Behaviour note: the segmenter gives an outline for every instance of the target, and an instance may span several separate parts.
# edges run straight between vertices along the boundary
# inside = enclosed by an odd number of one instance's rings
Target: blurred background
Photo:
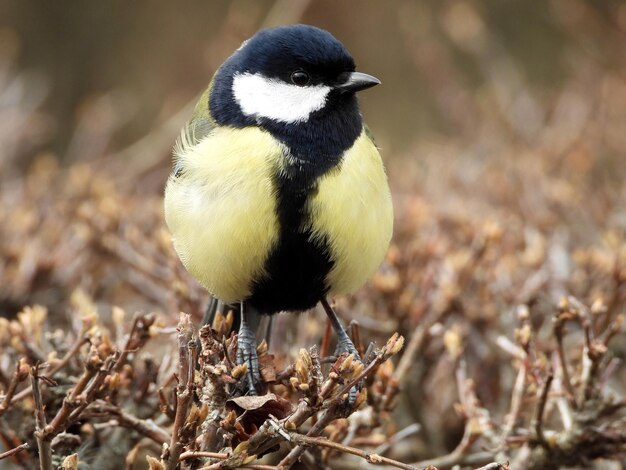
[[[389,257],[372,283],[351,299],[340,300],[344,320],[358,317],[368,339],[383,339],[397,329],[408,337],[430,317],[430,342],[422,345],[408,380],[416,388],[400,409],[397,426],[418,422],[428,430],[411,452],[414,458],[446,452],[457,444],[463,431],[462,419],[454,413],[455,386],[442,387],[451,377],[454,338],[460,338],[471,376],[476,377],[479,397],[491,406],[495,417],[505,415],[515,375],[496,344],[498,335],[512,337],[519,307],[527,308],[538,338],[548,341],[554,307],[564,295],[575,295],[587,304],[600,300],[610,312],[623,312],[626,299],[626,3],[622,1],[430,0],[349,0],[130,2],[118,1],[48,2],[0,0],[0,316],[12,318],[27,305],[42,304],[54,324],[69,324],[88,299],[106,319],[116,304],[128,310],[155,311],[173,323],[179,309],[200,316],[207,295],[184,271],[172,251],[162,216],[162,191],[171,166],[172,143],[215,70],[241,42],[260,28],[301,21],[327,29],[345,44],[356,59],[358,69],[381,78],[382,85],[360,95],[363,113],[378,142],[389,172],[396,210],[396,231]],[[274,347],[285,352],[319,341],[321,326],[305,317],[280,316],[277,328],[289,331]],[[615,355],[624,357],[624,344],[615,346]]]
[[[375,1],[239,1],[152,3],[123,1],[66,3],[0,1],[0,62],[2,69],[2,165],[25,169],[41,151],[50,151],[64,166],[76,161],[118,157],[124,150],[132,165],[167,167],[171,142],[187,114],[185,106],[205,87],[217,67],[241,42],[262,27],[291,22],[309,23],[327,29],[345,43],[356,59],[358,67],[381,78],[384,85],[362,96],[363,110],[388,159],[416,157],[411,148],[452,140],[472,144],[480,140],[514,140],[533,148],[549,134],[549,126],[568,125],[568,133],[559,144],[564,147],[573,141],[592,115],[621,120],[625,53],[626,7],[622,1],[588,2],[580,0],[554,0],[535,4],[519,0],[478,2],[466,1],[388,1],[384,6]],[[620,136],[605,132],[603,158],[624,150]],[[130,147],[149,135],[150,147]]]
[[[394,0],[381,5],[378,1],[238,1],[142,3],[0,1],[0,170],[3,260],[0,266],[0,300],[13,314],[29,301],[57,302],[53,289],[31,289],[40,255],[23,257],[24,241],[32,234],[48,257],[64,243],[76,247],[65,227],[53,228],[63,217],[89,210],[114,212],[115,201],[125,205],[118,215],[135,223],[152,207],[158,227],[162,228],[159,199],[171,165],[171,149],[176,136],[217,67],[244,40],[260,28],[293,22],[304,22],[326,28],[347,45],[361,70],[379,77],[384,85],[361,95],[362,110],[375,135],[390,173],[400,222],[408,220],[402,206],[405,196],[443,212],[507,225],[512,217],[531,226],[526,231],[557,234],[569,248],[573,242],[598,243],[607,229],[625,230],[624,213],[612,211],[624,197],[626,152],[626,3],[619,1],[552,0],[538,3],[516,0],[479,2]],[[104,208],[69,208],[54,202],[71,198],[73,183],[106,195]],[[56,259],[40,265],[47,277]],[[79,282],[94,290],[90,277]],[[47,234],[39,231],[44,216]],[[128,211],[136,202],[139,212]]]

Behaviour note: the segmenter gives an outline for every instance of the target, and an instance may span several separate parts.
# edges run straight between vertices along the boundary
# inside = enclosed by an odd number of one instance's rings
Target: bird
[[[393,206],[384,164],[369,129],[363,122],[356,93],[381,83],[375,76],[356,71],[355,61],[344,45],[329,32],[311,25],[295,24],[260,30],[240,47],[218,68],[174,146],[173,169],[167,181],[164,198],[165,218],[176,251],[185,268],[219,301],[239,307],[237,363],[249,366],[246,382],[249,394],[256,394],[260,381],[255,332],[261,315],[310,310],[321,302],[337,335],[337,352],[359,355],[327,298],[355,292],[374,274],[385,257],[393,232]]]

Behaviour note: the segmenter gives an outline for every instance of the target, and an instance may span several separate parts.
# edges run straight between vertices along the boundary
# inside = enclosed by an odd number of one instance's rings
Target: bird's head
[[[344,46],[327,31],[309,25],[290,25],[260,31],[246,42],[221,66],[214,79],[209,102],[210,112],[219,124],[239,126],[254,125],[265,127],[305,124],[311,120],[345,109],[358,114],[355,93],[380,83],[375,77],[355,71],[354,60]]]

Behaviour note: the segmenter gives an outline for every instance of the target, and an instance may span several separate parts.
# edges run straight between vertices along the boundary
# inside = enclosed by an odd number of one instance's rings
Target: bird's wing
[[[209,111],[209,98],[211,87],[211,83],[200,98],[194,109],[191,119],[185,125],[176,141],[173,152],[174,154],[174,166],[172,174],[176,177],[182,173],[183,169],[179,156],[184,154],[190,148],[196,145],[203,139],[210,134],[216,125]]]

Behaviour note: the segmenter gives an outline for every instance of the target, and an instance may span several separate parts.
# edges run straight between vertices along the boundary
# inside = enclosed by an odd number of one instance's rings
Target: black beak
[[[334,87],[343,93],[348,92],[356,92],[370,88],[381,83],[379,79],[368,74],[357,72],[351,72],[342,77],[342,81]]]

